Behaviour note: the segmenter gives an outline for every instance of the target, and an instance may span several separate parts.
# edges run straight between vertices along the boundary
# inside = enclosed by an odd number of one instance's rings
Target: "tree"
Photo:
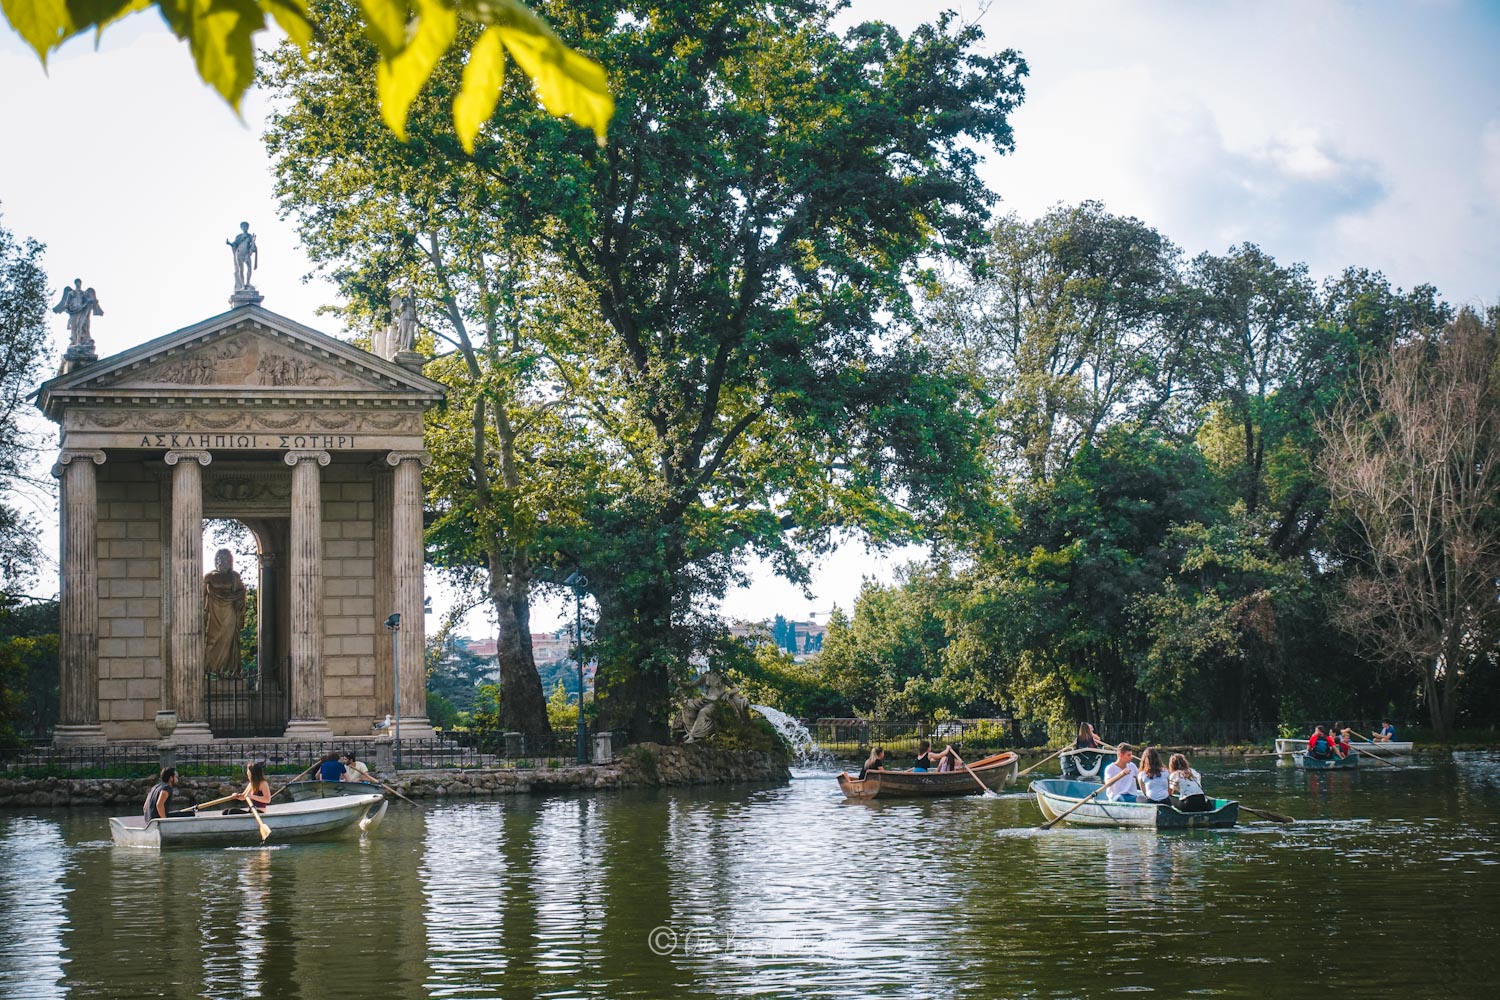
[[[1322,425],[1328,442],[1320,465],[1336,503],[1353,519],[1365,543],[1365,551],[1354,558],[1340,618],[1347,632],[1376,656],[1417,678],[1435,731],[1444,738],[1454,729],[1465,674],[1489,665],[1500,626],[1496,586],[1500,576],[1500,326],[1500,311],[1483,317],[1466,309],[1436,337],[1414,337],[1368,367],[1355,395]]]
[[[1009,114],[1019,100],[1025,65],[1013,52],[977,56],[978,30],[944,19],[905,38],[884,25],[858,25],[840,39],[830,26],[839,6],[819,0],[774,0],[761,4],[574,1],[547,5],[551,20],[613,67],[619,104],[611,145],[600,150],[504,94],[510,129],[481,140],[470,158],[436,133],[418,101],[408,160],[371,143],[373,120],[356,99],[368,63],[349,24],[329,33],[340,55],[308,64],[279,63],[271,85],[289,110],[272,128],[284,206],[301,217],[303,237],[317,260],[337,261],[352,285],[386,263],[431,256],[430,225],[387,211],[387,196],[407,190],[435,216],[455,205],[469,208],[442,238],[469,275],[504,266],[516,311],[504,333],[532,346],[503,367],[549,387],[541,411],[559,418],[570,448],[536,444],[511,496],[529,503],[530,472],[559,469],[556,511],[528,537],[534,552],[557,551],[553,576],[581,567],[598,602],[600,725],[641,738],[664,737],[670,681],[713,636],[703,604],[737,579],[745,553],[759,552],[795,581],[808,579],[800,555],[830,543],[838,530],[864,530],[880,542],[907,537],[984,498],[963,386],[900,331],[912,314],[908,289],[928,257],[978,245],[992,197],[978,181],[973,143],[1010,148]],[[378,238],[359,240],[357,217],[383,217]],[[437,94],[457,72],[451,66],[434,76]],[[466,374],[488,393],[498,376]],[[319,183],[335,175],[356,179],[336,187]]]
[[[34,239],[18,240],[4,225],[0,216],[0,596],[15,594],[29,579],[42,554],[36,543],[36,528],[28,517],[12,505],[13,488],[23,479],[35,450],[18,424],[18,414],[49,358],[46,312],[48,305],[47,279],[41,263],[45,247]]]
[[[469,640],[449,634],[443,634],[440,649],[429,652],[428,661],[432,665],[428,671],[427,691],[444,697],[452,705],[455,711],[470,712],[474,709],[479,686],[487,680],[492,671],[491,662],[468,649]]]
[[[477,131],[492,116],[503,84],[506,51],[529,78],[541,103],[551,114],[569,117],[595,132],[601,145],[614,107],[603,67],[566,46],[554,31],[520,0],[358,0],[363,31],[381,53],[374,73],[382,114],[388,127],[403,140],[409,108],[459,34],[460,18],[483,29],[471,34],[461,89],[452,100],[453,123],[463,148],[472,151]],[[304,54],[326,26],[313,2],[302,0],[2,0],[3,15],[42,60],[73,37],[91,29],[101,34],[113,22],[147,7],[155,7],[175,36],[189,44],[200,77],[236,110],[255,77],[255,36],[268,28],[268,16]]]

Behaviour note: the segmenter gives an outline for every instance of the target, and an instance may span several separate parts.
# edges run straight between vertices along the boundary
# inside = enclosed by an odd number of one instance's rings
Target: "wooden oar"
[[[214,806],[223,804],[235,799],[237,793],[193,806],[192,808],[194,812]]]
[[[1291,824],[1295,822],[1294,818],[1285,815],[1264,810],[1259,810],[1240,804],[1239,807],[1240,810],[1273,822],[1283,824]]]
[[[245,802],[251,814],[255,820],[260,833],[262,844],[270,836],[271,832],[270,828],[264,823],[250,796],[246,793]]]
[[[1355,746],[1351,744],[1351,748],[1358,752],[1375,759],[1387,765],[1399,768],[1403,766],[1392,761],[1372,751]],[[1374,741],[1368,740],[1360,734],[1351,732],[1351,735],[1355,736],[1367,743],[1374,745]]]
[[[376,784],[384,790],[410,804],[422,810],[423,807],[396,790],[375,778],[372,774],[370,778],[372,782]]]
[[[1131,774],[1132,773],[1126,769],[1109,781],[1103,784],[1097,789],[1065,812],[1040,826],[1039,829],[1046,830],[1067,817],[1082,806],[1097,796],[1103,791],[1114,783]]]
[[[992,796],[996,795],[991,790],[979,777],[968,764],[955,754],[955,758],[964,769],[979,785],[982,788],[985,795]]]
[[[1247,759],[1261,758],[1271,756],[1284,756],[1280,751],[1275,751],[1273,752],[1268,752],[1248,754],[1242,755]]]
[[[1064,747],[1055,751],[1036,763],[1018,773],[1017,778],[1024,776],[1036,768],[1058,756],[1068,748]]]
[[[316,761],[302,772],[286,783],[274,792],[271,797],[273,799],[287,789],[289,785],[296,782],[302,778],[314,768],[323,762],[321,761]]]

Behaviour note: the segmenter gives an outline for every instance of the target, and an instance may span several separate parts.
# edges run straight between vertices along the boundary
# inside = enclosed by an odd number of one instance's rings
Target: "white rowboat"
[[[116,845],[149,848],[188,846],[240,846],[261,844],[261,837],[254,817],[247,812],[229,815],[220,810],[208,810],[193,816],[158,818],[147,822],[140,816],[110,818],[111,835]],[[272,832],[268,842],[274,843],[297,839],[325,839],[373,829],[384,816],[388,804],[382,795],[365,794],[274,804],[259,815]]]
[[[1089,782],[1054,779],[1041,779],[1032,782],[1030,787],[1044,816],[1050,821],[1068,813],[1065,823],[1091,826],[1145,828],[1161,830],[1235,826],[1240,806],[1234,800],[1210,799],[1211,810],[1201,812],[1185,812],[1169,805],[1159,805],[1147,802],[1125,802],[1108,800],[1099,795],[1088,801],[1083,801],[1100,789],[1100,785]]]

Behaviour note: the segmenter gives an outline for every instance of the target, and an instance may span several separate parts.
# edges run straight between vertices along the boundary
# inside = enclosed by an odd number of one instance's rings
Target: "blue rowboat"
[[[293,801],[338,797],[362,794],[374,794],[383,795],[383,790],[376,784],[365,782],[325,781],[317,779],[293,781],[285,787]]]
[[[1352,752],[1345,758],[1341,758],[1335,755],[1325,758],[1315,757],[1305,751],[1292,754],[1295,766],[1310,770],[1324,770],[1357,769],[1360,754]]]
[[[1031,783],[1030,787],[1044,816],[1049,820],[1057,818],[1075,806],[1079,806],[1064,822],[1090,826],[1144,828],[1161,830],[1218,827],[1231,827],[1237,824],[1239,805],[1235,800],[1209,799],[1210,810],[1198,812],[1184,812],[1172,806],[1140,802],[1129,803],[1106,800],[1100,795],[1080,806],[1081,802],[1101,787],[1097,783],[1059,779],[1041,779]]]

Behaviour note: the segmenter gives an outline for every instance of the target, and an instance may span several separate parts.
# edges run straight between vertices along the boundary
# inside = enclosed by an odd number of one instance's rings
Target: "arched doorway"
[[[281,736],[290,717],[290,698],[287,611],[288,586],[282,566],[288,531],[287,518],[258,516],[231,518],[214,516],[204,521],[204,566],[213,568],[218,551],[227,549],[246,592],[236,662],[214,662],[211,654],[204,665],[204,688],[206,719],[215,738],[234,739]]]

